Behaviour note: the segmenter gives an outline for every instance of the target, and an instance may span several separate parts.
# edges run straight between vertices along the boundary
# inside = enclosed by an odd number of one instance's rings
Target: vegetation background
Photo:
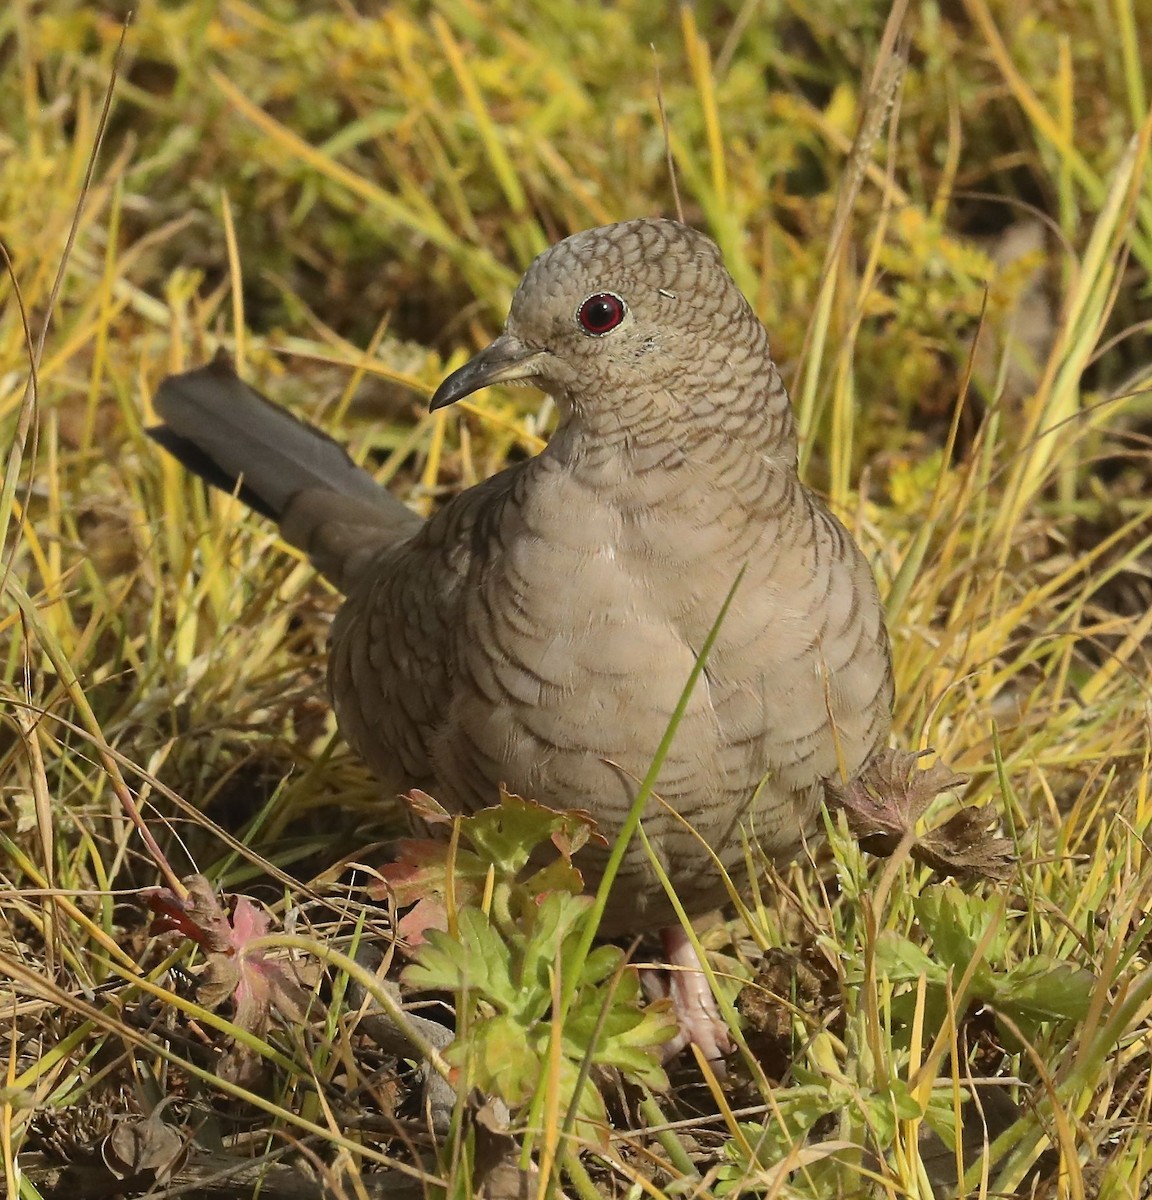
[[[1152,177],[1149,160],[1152,9],[1146,0],[927,0],[895,8],[857,0],[578,3],[145,0],[133,6],[15,0],[0,13],[0,409],[5,451],[0,627],[0,957],[7,1066],[0,1097],[0,1147],[8,1194],[252,1194],[259,1169],[264,1195],[543,1194],[850,1196],[1013,1195],[1137,1197],[1150,1194],[1150,660],[1152,656]],[[613,1126],[572,1124],[570,1083],[540,1066],[536,1107],[459,1101],[437,1139],[411,1106],[418,1084],[357,1024],[347,965],[328,958],[318,1015],[253,1028],[189,990],[192,944],[151,939],[140,890],[166,881],[129,815],[138,804],[173,869],[255,897],[308,938],[301,971],[388,915],[350,883],[349,862],[378,865],[399,820],[337,738],[322,688],[325,633],[337,600],[259,519],[191,482],[143,436],[156,383],[226,347],[251,383],[333,432],[421,512],[539,446],[554,413],[536,394],[491,392],[456,411],[425,413],[435,382],[497,331],[517,277],[537,252],[570,231],[628,216],[676,213],[666,141],[687,219],[710,232],[767,325],[802,422],[804,473],[845,517],[876,566],[894,635],[900,744],[934,749],[969,780],[964,802],[994,805],[1020,865],[1003,886],[942,884],[905,855],[874,861],[832,820],[828,848],[705,938],[727,975],[751,982],[740,1001],[750,1053],[723,1084],[686,1062],[668,1090],[646,1090],[637,1058],[624,1083],[593,1073]],[[249,1075],[221,1069],[236,1043],[250,1050]],[[257,948],[248,961],[265,984],[276,975]],[[896,27],[909,37],[902,78]]]

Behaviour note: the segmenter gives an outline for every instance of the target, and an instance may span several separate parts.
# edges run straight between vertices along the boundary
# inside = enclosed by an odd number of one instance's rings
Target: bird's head
[[[637,219],[584,231],[566,238],[538,257],[526,273],[514,297],[504,332],[479,354],[443,381],[430,401],[435,410],[495,383],[530,383],[553,396],[570,418],[603,431],[626,427],[656,410],[665,418],[690,418],[718,395],[731,395],[737,406],[752,406],[778,388],[778,377],[771,364],[766,332],[725,267],[716,243],[704,235],[672,220]]]

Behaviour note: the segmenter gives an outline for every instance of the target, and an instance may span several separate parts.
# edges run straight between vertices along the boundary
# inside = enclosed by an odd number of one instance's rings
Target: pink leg
[[[695,1044],[721,1079],[725,1073],[723,1059],[732,1049],[727,1027],[719,1011],[691,941],[680,926],[662,929],[661,937],[664,953],[671,970],[668,975],[667,994],[671,996],[680,1026],[680,1034],[665,1046],[665,1058],[670,1058],[689,1044]]]

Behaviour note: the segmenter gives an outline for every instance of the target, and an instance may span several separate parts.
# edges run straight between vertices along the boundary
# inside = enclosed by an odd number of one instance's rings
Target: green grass
[[[142,3],[128,30],[101,151],[84,186],[122,32],[116,18],[87,5],[15,3],[0,14],[0,235],[11,266],[0,286],[0,417],[4,431],[0,637],[0,987],[9,1021],[0,1139],[8,1195],[43,1195],[62,1144],[103,1137],[112,1114],[163,1112],[201,1151],[303,1162],[348,1195],[386,1169],[463,1196],[484,1153],[525,1172],[532,1193],[928,1197],[926,1126],[976,1128],[965,1081],[994,1078],[1019,1117],[967,1172],[967,1194],[1134,1198],[1147,1192],[1152,984],[1148,956],[1152,634],[1152,356],[1147,317],[1152,261],[1148,15],[1137,0],[910,5],[908,66],[900,77],[887,10],[855,3],[545,4],[401,3],[370,21],[343,4]],[[510,1145],[479,1135],[462,1102],[433,1156],[424,1126],[401,1106],[414,1087],[357,1029],[342,952],[385,938],[389,914],[348,883],[350,862],[378,869],[401,820],[337,736],[323,693],[324,642],[337,599],[264,523],[194,485],[142,435],[158,380],[225,345],[254,384],[335,433],[421,512],[542,444],[553,410],[535,394],[501,391],[432,416],[423,401],[444,373],[498,331],[515,279],[538,251],[568,231],[627,216],[675,213],[656,89],[657,62],[683,213],[712,234],[768,327],[802,422],[804,471],[855,531],[887,595],[897,675],[896,737],[971,776],[964,802],[992,805],[1018,846],[1019,870],[1005,887],[938,885],[908,859],[870,860],[834,820],[825,849],[757,893],[739,918],[701,934],[719,975],[749,981],[739,1001],[751,1054],[721,1085],[686,1062],[663,1094],[604,1088],[615,1126],[594,1137],[570,1122],[557,1068],[530,1113],[513,1109]],[[322,1014],[248,1033],[191,997],[168,968],[195,955],[149,938],[140,889],[165,885],[163,862],[263,900],[294,931],[267,935],[326,996]],[[230,1036],[248,1042],[259,1074],[224,1077],[217,1055]],[[1023,255],[1005,254],[1007,227],[1022,230]]]

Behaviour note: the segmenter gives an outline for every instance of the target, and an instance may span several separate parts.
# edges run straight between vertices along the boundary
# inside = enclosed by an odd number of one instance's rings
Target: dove
[[[380,486],[331,439],[248,388],[224,359],[163,381],[155,396],[158,442],[211,484],[237,491],[346,596],[330,635],[329,683],[338,726],[390,794],[419,787],[452,811],[469,812],[495,803],[500,786],[558,809],[586,809],[609,840],[620,830],[729,591],[734,593],[642,816],[647,839],[690,918],[727,900],[724,871],[741,878],[748,839],[769,857],[786,862],[814,830],[825,780],[852,780],[889,737],[893,691],[889,642],[874,572],[848,530],[798,477],[796,421],[764,329],[709,237],[673,220],[634,219],[573,234],[539,255],[521,279],[502,334],[438,386],[430,403],[436,411],[494,384],[532,384],[554,399],[560,418],[545,450],[456,495],[425,521]],[[695,955],[639,838],[632,838],[600,926],[605,937],[663,930],[675,994],[689,1035],[713,1058],[724,1050]],[[599,881],[608,851],[588,845],[575,856],[589,886]]]

